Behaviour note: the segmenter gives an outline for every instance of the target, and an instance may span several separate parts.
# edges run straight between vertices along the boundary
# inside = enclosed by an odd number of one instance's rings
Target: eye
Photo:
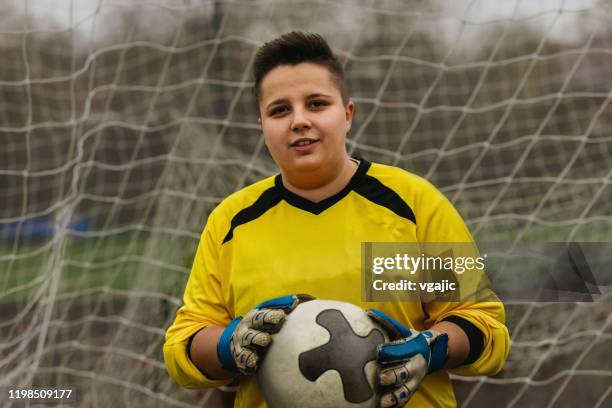
[[[326,101],[322,100],[314,100],[309,102],[309,106],[312,108],[317,109],[319,109],[324,107],[330,104]]]
[[[269,115],[272,116],[280,116],[287,112],[288,110],[289,109],[285,106],[279,105],[281,106],[274,107],[274,108],[270,110]]]

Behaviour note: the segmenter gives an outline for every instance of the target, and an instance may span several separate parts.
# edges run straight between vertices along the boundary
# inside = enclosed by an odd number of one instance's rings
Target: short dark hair
[[[344,104],[348,102],[347,90],[345,83],[343,67],[338,59],[333,53],[329,45],[320,34],[292,31],[264,44],[258,51],[255,57],[253,65],[254,83],[254,92],[257,102],[261,95],[261,84],[265,76],[276,67],[283,65],[295,65],[306,62],[320,65],[328,69],[334,82],[340,91]]]

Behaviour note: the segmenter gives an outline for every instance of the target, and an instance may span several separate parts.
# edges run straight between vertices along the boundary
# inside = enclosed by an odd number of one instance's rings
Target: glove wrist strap
[[[431,354],[428,371],[428,374],[438,370],[442,368],[446,362],[448,358],[448,336],[445,332],[437,336],[434,341],[430,344]]]
[[[231,351],[231,344],[232,336],[237,326],[242,319],[242,317],[238,317],[233,320],[229,324],[222,333],[217,344],[217,354],[218,358],[222,365],[226,370],[233,371],[237,371],[237,367]]]

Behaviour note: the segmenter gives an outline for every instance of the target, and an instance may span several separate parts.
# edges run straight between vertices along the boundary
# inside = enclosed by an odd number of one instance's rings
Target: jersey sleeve
[[[225,326],[231,320],[223,299],[222,292],[221,276],[219,268],[219,246],[221,242],[217,237],[213,212],[209,218],[199,243],[191,271],[184,294],[182,305],[178,310],[174,321],[167,331],[163,351],[166,368],[171,377],[180,385],[187,388],[202,388],[217,387],[228,383],[228,380],[215,380],[208,378],[194,365],[189,356],[187,349],[190,337],[203,328],[214,325]]]
[[[451,370],[454,374],[465,375],[494,375],[502,369],[509,351],[509,335],[505,323],[505,310],[503,305],[487,285],[487,301],[475,301],[453,302],[432,301],[424,305],[428,317],[425,323],[426,327],[430,327],[443,320],[448,320],[454,316],[467,321],[480,330],[483,336],[482,350],[474,362]],[[419,242],[447,243],[452,242],[474,242],[473,238],[459,213],[450,202],[434,187],[424,180],[427,187],[418,206],[421,210],[416,213],[417,235]]]

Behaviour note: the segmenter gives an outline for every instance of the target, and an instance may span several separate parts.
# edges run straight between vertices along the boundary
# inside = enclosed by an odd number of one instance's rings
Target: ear
[[[345,118],[347,127],[347,131],[350,129],[354,115],[355,111],[355,105],[353,101],[351,100],[350,99],[345,108]]]
[[[264,140],[264,144],[268,147],[267,139],[264,134],[263,129],[261,117],[258,117],[258,123],[260,127],[261,135],[261,136]]]

